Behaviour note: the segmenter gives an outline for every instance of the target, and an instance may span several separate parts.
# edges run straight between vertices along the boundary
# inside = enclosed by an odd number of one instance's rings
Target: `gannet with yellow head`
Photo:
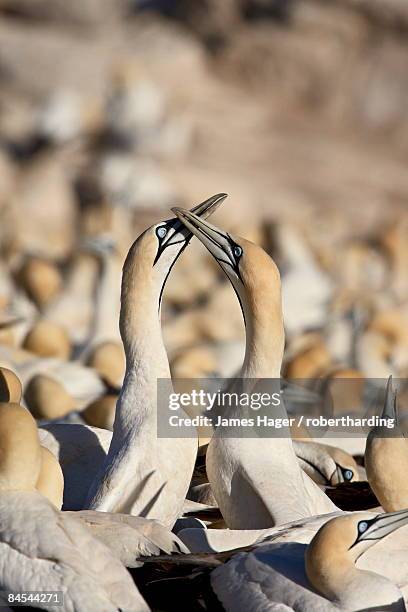
[[[0,405],[0,512],[1,516],[0,535],[0,583],[3,590],[18,591],[62,591],[64,595],[64,609],[99,610],[114,611],[121,609],[145,612],[149,609],[123,565],[106,546],[92,536],[81,522],[70,516],[57,510],[54,505],[36,490],[41,472],[43,458],[36,424],[29,412],[18,404],[4,403]]]
[[[295,439],[293,442],[294,449],[298,460],[303,470],[317,483],[323,485],[335,485],[345,482],[354,482],[359,480],[358,466],[352,456],[348,453],[339,448],[326,445],[311,441],[299,440]]]
[[[393,421],[394,427],[380,426],[372,429],[367,436],[365,455],[365,464],[368,481],[378,500],[386,512],[392,512],[408,507],[408,483],[407,479],[408,467],[408,442],[405,431],[398,423],[397,402],[397,392],[393,390],[392,377],[389,377],[387,385],[384,406],[381,418]]]
[[[22,394],[22,386],[20,380],[14,372],[5,368],[0,368],[0,429],[3,428],[3,443],[1,447],[4,452],[2,460],[11,459],[11,467],[18,464],[13,458],[14,453],[21,454],[23,462],[27,460],[26,454],[35,453],[27,458],[33,462],[33,471],[31,475],[33,482],[28,486],[30,490],[35,488],[54,504],[57,509],[61,509],[63,500],[64,480],[60,464],[51,452],[46,448],[40,446],[40,457],[38,461],[36,436],[37,426],[31,414],[19,404]],[[19,430],[15,432],[8,432],[10,426],[15,427]],[[27,441],[35,440],[35,443],[27,446]],[[39,466],[39,472],[36,474],[36,466]],[[15,475],[11,474],[11,479],[14,480]],[[17,477],[15,483],[19,482]]]
[[[169,365],[161,331],[160,312],[164,286],[173,266],[193,235],[176,217],[150,227],[134,242],[129,251],[123,269],[121,297],[120,329],[126,356],[126,371],[123,386],[118,400],[112,438],[108,454],[89,491],[86,507],[101,511],[120,512],[157,519],[169,526],[173,525],[180,513],[189,487],[197,451],[197,439],[195,430],[189,432],[189,437],[157,439],[157,379],[171,380]],[[225,198],[226,194],[218,194],[193,209],[197,214],[205,217],[211,214]]]
[[[395,513],[378,515],[367,512],[358,512],[329,519],[323,516],[310,518],[303,524],[291,524],[272,530],[246,551],[237,550],[230,560],[218,567],[210,576],[211,586],[227,612],[244,609],[248,612],[256,612],[260,609],[267,610],[295,610],[299,612],[319,612],[385,610],[400,612],[405,611],[404,598],[407,582],[407,575],[402,566],[407,565],[408,551],[403,545],[406,540],[406,528],[397,533],[398,529],[408,524],[408,510]],[[308,524],[312,535],[306,534]]]
[[[232,529],[260,529],[308,516],[336,511],[336,507],[311,479],[300,469],[293,447],[289,431],[282,436],[265,438],[255,434],[251,437],[232,437],[227,427],[221,426],[216,429],[208,447],[207,458],[207,473],[215,497],[228,527]],[[240,303],[246,325],[246,351],[239,381],[241,389],[248,392],[254,379],[274,379],[279,382],[284,346],[284,335],[280,275],[275,263],[262,248],[242,238],[228,233],[212,225],[188,211],[174,207],[175,214],[202,243],[215,258],[231,282]],[[287,419],[286,410],[282,401],[273,410],[273,417]],[[239,416],[240,409],[236,406],[228,408],[228,416]]]
[[[333,519],[320,528],[307,548],[305,559],[305,568],[309,581],[316,590],[344,610],[405,610],[403,596],[399,588],[386,577],[372,571],[358,569],[355,564],[362,555],[379,541],[404,525],[408,525],[408,510],[387,514],[380,514],[376,516],[371,513],[358,512]]]

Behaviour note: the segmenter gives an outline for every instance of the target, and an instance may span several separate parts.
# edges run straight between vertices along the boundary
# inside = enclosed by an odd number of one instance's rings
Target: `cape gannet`
[[[386,391],[384,407],[381,418],[390,420],[395,425],[391,428],[380,426],[372,429],[367,436],[365,455],[365,465],[369,484],[385,511],[390,512],[403,509],[408,507],[408,484],[407,480],[408,464],[408,442],[404,430],[398,425],[397,402],[397,392],[393,390],[392,377],[389,377]]]
[[[281,537],[276,540],[272,535],[246,552],[236,552],[228,562],[213,571],[210,578],[212,587],[226,612],[244,608],[250,612],[254,612],[260,609],[271,610],[278,604],[284,605],[286,609],[300,612],[319,611],[324,612],[368,610],[405,610],[403,594],[398,585],[401,578],[395,570],[392,556],[383,554],[393,541],[396,546],[398,534],[390,535],[408,523],[408,510],[395,513],[376,515],[372,513],[360,512],[332,518],[320,526],[308,545],[302,538]],[[399,562],[406,563],[407,549],[401,551]],[[323,517],[309,520],[316,528]]]
[[[73,517],[60,512],[42,495],[35,489],[41,470],[42,455],[35,421],[27,410],[16,404],[0,404],[0,446],[2,450],[0,458],[0,513],[2,518],[0,528],[0,585],[3,590],[18,591],[63,591],[64,602],[63,607],[67,610],[81,609],[85,612],[97,610],[116,611],[120,609],[138,612],[144,612],[149,609],[123,565],[104,544],[94,538],[86,527]],[[52,603],[45,609],[54,609]]]
[[[323,485],[335,485],[344,482],[354,482],[359,480],[358,466],[352,456],[338,448],[310,441],[295,440],[293,442],[294,450],[302,468],[316,483]]]
[[[265,528],[299,518],[336,511],[336,507],[318,487],[301,469],[296,458],[289,431],[278,437],[262,437],[256,433],[251,437],[230,437],[229,428],[220,425],[215,431],[207,450],[207,474],[215,497],[228,527],[232,529],[254,529]],[[240,302],[246,326],[246,351],[239,384],[246,390],[245,380],[272,379],[279,380],[284,346],[284,333],[279,272],[275,264],[263,249],[244,239],[229,234],[201,219],[192,213],[175,207],[174,212],[192,233],[197,236],[215,258],[231,282]],[[288,416],[281,401],[273,410],[273,416],[284,419]],[[239,417],[240,407],[228,407],[228,417]]]
[[[126,356],[126,372],[123,386],[118,400],[112,438],[108,454],[91,486],[86,504],[87,508],[104,511],[121,512],[160,520],[166,525],[172,526],[181,512],[191,479],[197,451],[197,439],[195,429],[187,432],[189,437],[159,439],[157,433],[157,379],[171,380],[167,356],[162,337],[160,319],[161,300],[166,281],[176,261],[193,236],[176,217],[147,229],[131,246],[123,268],[120,323],[120,328]],[[218,194],[193,209],[199,214],[208,217],[225,198],[225,194]]]

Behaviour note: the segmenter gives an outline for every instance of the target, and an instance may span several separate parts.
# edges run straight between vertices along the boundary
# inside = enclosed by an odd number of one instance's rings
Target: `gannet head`
[[[194,211],[187,211],[181,208],[173,208],[172,210],[183,223],[204,245],[217,261],[230,280],[240,301],[245,317],[245,311],[248,304],[255,308],[257,303],[263,303],[262,297],[265,292],[270,297],[271,290],[275,292],[280,304],[280,277],[278,269],[274,262],[262,248],[243,238],[229,233],[220,229],[194,214]]]
[[[122,293],[135,290],[139,287],[142,282],[146,284],[150,283],[152,287],[158,288],[158,306],[160,307],[163,290],[167,279],[175,262],[191,240],[192,234],[177,217],[152,226],[143,232],[132,245],[126,258],[123,270]],[[227,196],[227,194],[217,194],[192,209],[199,217],[206,217],[212,214]]]
[[[392,421],[392,426],[382,425],[372,428],[367,437],[365,453],[365,466],[369,483],[379,502],[386,511],[396,511],[408,507],[408,501],[406,483],[406,474],[408,465],[407,442],[405,424],[398,425],[397,395],[392,386],[392,378],[389,377],[386,390],[384,405],[381,417]]]
[[[408,509],[396,512],[376,515],[369,512],[357,512],[331,519],[321,527],[312,540],[307,549],[305,556],[305,568],[307,576],[310,582],[317,590],[330,599],[335,599],[338,595],[337,591],[338,579],[340,575],[354,569],[354,564],[361,554],[377,542],[404,525],[408,524]]]
[[[328,447],[327,449],[336,465],[335,471],[330,479],[330,484],[335,485],[344,482],[354,482],[359,480],[358,466],[353,457],[348,453],[337,447]]]

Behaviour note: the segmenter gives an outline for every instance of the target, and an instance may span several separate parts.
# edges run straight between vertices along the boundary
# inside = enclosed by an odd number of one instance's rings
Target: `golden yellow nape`
[[[16,403],[0,403],[0,490],[35,490],[41,466],[41,452],[36,422],[30,413],[20,405]]]
[[[22,395],[22,386],[20,381],[16,374],[12,370],[2,367],[0,369],[0,402],[6,402],[19,403],[21,399]]]
[[[64,479],[61,467],[57,459],[47,448],[41,447],[41,467],[39,476],[36,485],[36,489],[43,495],[59,510],[62,508],[64,487]]]
[[[384,565],[379,564],[374,571],[365,571],[356,567],[357,560],[370,548],[387,536],[408,523],[408,509],[398,512],[378,515],[368,512],[357,512],[335,517],[325,523],[317,532],[307,548],[305,556],[305,570],[309,581],[316,591],[337,604],[341,610],[405,610],[402,593],[390,578],[390,571],[384,572]]]

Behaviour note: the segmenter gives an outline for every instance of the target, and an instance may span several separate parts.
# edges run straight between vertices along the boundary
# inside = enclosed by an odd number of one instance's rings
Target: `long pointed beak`
[[[359,540],[378,540],[383,538],[404,525],[408,524],[408,508],[400,511],[378,515],[364,534],[363,533]]]
[[[388,379],[386,391],[385,400],[384,406],[382,414],[382,418],[393,419],[395,424],[397,424],[398,415],[397,412],[397,392],[393,390],[392,377],[391,375]]]
[[[209,198],[200,204],[192,208],[190,212],[197,215],[202,218],[206,219],[216,211],[221,204],[227,197],[227,193],[219,193]]]
[[[191,240],[192,236],[185,223],[180,220],[180,218],[172,219],[166,222],[172,228],[173,232],[163,244],[168,244],[168,245],[183,241],[187,243]],[[226,198],[228,194],[220,193],[209,198],[192,209],[191,214],[195,213],[200,217],[206,218],[213,214]]]
[[[196,215],[193,212],[177,207],[171,209],[190,232],[195,235],[219,262],[223,262],[229,265],[233,264],[234,260],[231,247],[229,235],[225,232],[212,225],[207,221]]]

